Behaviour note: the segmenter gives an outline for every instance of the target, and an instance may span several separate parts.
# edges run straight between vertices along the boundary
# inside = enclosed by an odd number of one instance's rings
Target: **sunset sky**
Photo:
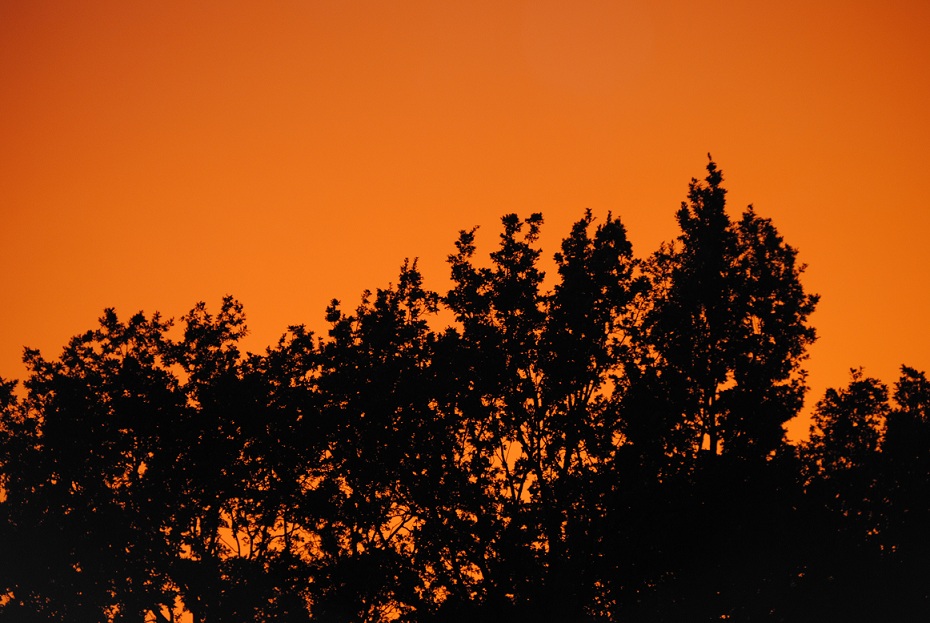
[[[674,214],[692,177],[702,177],[709,151],[724,173],[732,215],[751,203],[774,223],[808,266],[803,282],[823,299],[812,320],[821,337],[810,353],[810,405],[830,386],[845,384],[852,365],[892,383],[902,363],[930,371],[930,183],[930,2],[829,1],[655,2],[589,1],[167,2],[0,0],[0,256],[3,272],[0,314],[0,377],[23,378],[22,347],[33,346],[53,358],[70,336],[94,327],[104,307],[115,307],[124,318],[139,310],[179,317],[202,299],[215,309],[225,293],[243,301],[252,331],[245,347],[260,352],[293,323],[324,331],[323,308],[335,296],[351,310],[364,289],[382,287],[395,278],[404,257],[418,257],[429,286],[442,291],[448,285],[445,261],[459,229],[480,225],[479,252],[493,250],[502,214],[542,211],[546,220],[542,244],[548,258],[586,208],[620,215],[641,258],[677,234]]]

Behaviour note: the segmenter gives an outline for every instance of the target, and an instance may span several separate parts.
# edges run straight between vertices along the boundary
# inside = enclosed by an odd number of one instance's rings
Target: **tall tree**
[[[482,580],[480,597],[494,610],[512,608],[515,601],[528,600],[533,589],[527,582],[542,574],[534,548],[541,538],[533,512],[531,487],[538,482],[530,454],[538,447],[539,417],[536,378],[540,336],[545,316],[541,285],[545,274],[538,267],[540,252],[535,246],[543,219],[538,213],[523,221],[513,214],[504,217],[499,249],[491,253],[491,266],[475,266],[475,230],[461,232],[456,244],[457,253],[448,257],[454,286],[444,299],[460,326],[455,343],[459,352],[457,358],[464,366],[457,375],[458,397],[455,406],[462,433],[461,451],[468,469],[482,488],[470,513],[476,519],[476,534],[484,553],[471,563],[477,566]]]
[[[881,496],[885,521],[881,536],[888,550],[910,561],[925,559],[930,552],[930,539],[925,528],[930,518],[930,425],[930,386],[925,373],[903,365],[900,377],[894,388],[894,407],[887,413],[885,434],[882,443],[883,472],[881,482]]]
[[[486,546],[492,554],[479,563],[490,608],[540,608],[554,616],[579,617],[594,600],[594,580],[588,576],[601,549],[599,527],[607,493],[611,489],[610,462],[616,449],[619,427],[613,391],[621,385],[630,330],[634,320],[634,299],[641,286],[626,231],[619,219],[610,216],[596,227],[589,211],[572,229],[555,258],[559,279],[550,293],[542,289],[544,275],[538,266],[540,252],[535,246],[543,219],[537,214],[521,222],[514,214],[504,217],[499,249],[490,254],[491,266],[479,267],[474,264],[474,231],[462,232],[450,262],[454,285],[445,300],[455,313],[461,330],[455,342],[469,364],[459,373],[461,398],[457,406],[474,467],[479,468],[487,485],[483,499],[495,501],[484,511],[502,519]]]
[[[704,182],[692,179],[687,200],[676,214],[681,233],[677,240],[656,253],[647,265],[653,282],[653,306],[645,321],[645,340],[653,350],[655,364],[675,397],[679,419],[675,427],[689,431],[686,447],[677,448],[687,454],[703,448],[712,456],[722,452],[749,457],[765,457],[783,441],[783,424],[799,411],[805,389],[802,365],[806,348],[816,337],[807,320],[816,305],[817,296],[805,293],[799,279],[804,267],[796,263],[796,251],[785,243],[769,220],[758,217],[750,205],[739,222],[733,223],[727,213],[722,173],[711,159]]]
[[[862,369],[852,369],[850,382],[846,388],[839,389],[831,388],[827,390],[823,399],[815,407],[809,441],[806,445],[807,452],[814,462],[813,467],[819,475],[830,480],[845,480],[847,476],[854,478],[872,473],[876,467],[880,441],[889,410],[887,386],[876,378],[864,376]]]
[[[649,618],[649,612],[662,611],[659,618],[753,616],[738,603],[751,604],[753,590],[734,569],[767,582],[790,572],[792,562],[761,563],[747,552],[772,542],[772,519],[779,516],[783,532],[795,519],[777,512],[771,500],[790,499],[781,480],[786,472],[773,459],[779,451],[788,454],[783,425],[800,410],[805,389],[801,364],[815,335],[808,322],[818,297],[806,294],[799,280],[804,268],[796,262],[796,251],[787,245],[769,220],[759,217],[750,205],[736,222],[728,214],[722,173],[710,159],[704,180],[691,179],[687,197],[676,214],[680,235],[642,263],[650,284],[643,321],[634,327],[633,356],[628,366],[628,386],[621,399],[621,423],[626,443],[620,455],[626,473],[639,476],[622,480],[627,496],[618,496],[614,507],[626,510],[624,524],[635,537],[614,539],[616,554],[632,563],[613,568],[614,599],[624,616]],[[764,599],[774,607],[779,598],[773,595]]]
[[[883,560],[881,534],[883,505],[881,440],[890,408],[887,386],[876,378],[866,376],[861,369],[852,369],[847,387],[829,389],[815,407],[809,441],[802,445],[801,451],[805,464],[805,496],[814,511],[810,513],[810,531],[822,536],[807,556],[804,583],[813,592],[834,603],[833,614],[847,620],[873,620],[885,611],[896,617],[897,605],[888,590],[887,581],[894,576]]]
[[[417,549],[416,536],[425,521],[427,507],[440,503],[441,492],[435,490],[444,477],[440,459],[446,446],[443,422],[434,415],[429,373],[433,337],[426,321],[436,310],[436,295],[425,290],[415,263],[404,263],[397,285],[366,294],[353,315],[342,312],[335,300],[326,312],[332,329],[320,349],[321,370],[317,384],[323,395],[321,416],[330,424],[329,445],[323,458],[326,470],[307,503],[323,510],[313,528],[318,536],[317,561],[312,600],[314,616],[327,620],[383,621],[409,613],[416,604],[428,607],[430,600],[410,562]]]
[[[25,360],[30,371],[25,402],[18,414],[5,424],[15,427],[15,438],[5,447],[6,489],[11,531],[5,540],[15,560],[31,560],[34,564],[22,565],[10,584],[12,595],[4,610],[14,617],[39,616],[53,620],[140,620],[146,612],[159,617],[163,609],[172,610],[176,591],[170,576],[170,549],[164,531],[172,504],[156,471],[152,469],[162,456],[161,433],[183,402],[176,379],[163,363],[161,353],[169,323],[139,314],[122,323],[111,309],[106,311],[97,329],[72,338],[58,362],[45,360],[38,351],[27,350]]]
[[[244,357],[238,343],[248,333],[242,304],[227,295],[215,314],[200,302],[182,318],[183,335],[166,346],[166,361],[180,369],[184,406],[164,441],[171,463],[161,466],[164,481],[171,485],[175,503],[167,531],[176,544],[172,573],[185,607],[196,623],[235,619],[269,620],[269,611],[278,605],[281,590],[267,584],[267,577],[279,552],[273,542],[287,537],[286,527],[279,521],[282,504],[274,496],[281,493],[276,475],[267,471],[275,462],[268,454],[274,442],[267,429],[281,413],[267,400],[273,380],[250,371],[255,367],[261,368],[255,357]],[[292,611],[290,616],[299,617],[300,611]]]

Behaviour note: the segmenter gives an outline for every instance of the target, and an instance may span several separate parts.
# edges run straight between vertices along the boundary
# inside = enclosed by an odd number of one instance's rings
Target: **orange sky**
[[[166,2],[0,0],[0,257],[3,273],[0,313],[0,377],[22,378],[21,347],[31,345],[54,357],[70,336],[93,327],[106,306],[126,315],[141,309],[178,317],[201,299],[215,307],[226,292],[243,300],[253,333],[246,346],[261,351],[294,322],[323,330],[323,306],[334,296],[353,307],[363,289],[386,285],[406,257],[418,256],[430,286],[445,288],[447,256],[459,229],[481,224],[480,250],[491,251],[503,213],[543,211],[547,224],[542,242],[548,256],[585,208],[620,214],[641,257],[677,234],[673,215],[692,176],[701,176],[709,151],[724,170],[733,214],[751,202],[775,223],[809,266],[804,283],[823,298],[813,321],[821,336],[808,363],[813,403],[828,385],[844,384],[851,365],[892,382],[901,363],[930,370],[930,279],[930,187],[930,2],[647,2],[596,1]]]

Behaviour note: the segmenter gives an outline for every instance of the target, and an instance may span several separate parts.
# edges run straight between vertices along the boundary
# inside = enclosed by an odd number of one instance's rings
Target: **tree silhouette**
[[[817,511],[810,513],[812,529],[824,537],[814,545],[808,558],[806,583],[810,590],[837,604],[831,611],[831,616],[864,621],[886,616],[899,620],[922,620],[930,610],[927,571],[913,558],[922,547],[921,518],[927,513],[926,476],[914,471],[923,452],[900,437],[904,430],[918,436],[920,413],[926,403],[924,374],[904,366],[895,394],[896,408],[889,404],[888,387],[877,379],[865,376],[861,369],[853,369],[847,388],[829,389],[815,408],[810,440],[800,448],[805,459],[806,496]]]
[[[675,425],[688,431],[682,452],[692,453],[703,447],[711,456],[723,452],[748,458],[764,458],[784,441],[784,423],[799,413],[806,388],[800,366],[807,346],[815,340],[815,332],[806,322],[818,299],[804,292],[799,280],[803,267],[796,264],[796,250],[785,244],[770,220],[759,217],[750,206],[736,224],[726,214],[722,173],[711,159],[704,182],[691,180],[688,202],[683,202],[676,216],[682,233],[674,244],[663,247],[647,265],[653,284],[652,308],[645,320],[646,340],[656,354],[651,363],[670,379],[664,383],[671,391],[681,418]]]
[[[550,294],[541,291],[544,275],[538,267],[540,251],[534,247],[542,221],[540,214],[521,221],[514,215],[504,216],[500,247],[490,255],[491,267],[474,267],[474,231],[462,232],[450,262],[455,286],[445,299],[462,327],[453,344],[463,352],[459,360],[471,362],[461,380],[460,418],[467,426],[465,452],[483,471],[484,495],[491,507],[480,510],[503,521],[485,534],[493,555],[478,563],[489,609],[512,616],[535,609],[556,616],[579,617],[593,598],[593,582],[578,582],[594,568],[600,545],[593,509],[602,508],[610,486],[610,466],[619,429],[613,392],[621,383],[636,295],[643,282],[634,276],[635,264],[624,226],[612,216],[591,231],[594,220],[589,211],[572,229],[555,258],[560,280]]]
[[[182,401],[175,378],[160,365],[159,353],[167,325],[156,315],[150,319],[138,314],[123,324],[112,310],[107,310],[98,329],[73,338],[56,362],[47,361],[36,351],[26,351],[25,361],[30,370],[25,403],[4,422],[12,433],[5,447],[5,484],[11,560],[28,561],[6,581],[13,593],[11,618],[31,615],[54,620],[99,620],[109,612],[114,620],[138,620],[142,613],[173,605],[174,593],[168,574],[166,535],[161,530],[170,511],[162,491],[166,482],[148,468],[161,453],[160,428]]]
[[[922,557],[929,553],[930,540],[921,526],[925,526],[930,512],[930,492],[925,484],[930,480],[930,385],[924,373],[902,365],[900,380],[895,384],[894,399],[895,406],[887,413],[885,434],[882,443],[882,453],[885,465],[885,473],[881,482],[889,525],[886,530],[890,548],[899,551],[907,547],[914,548],[913,552],[906,554]]]

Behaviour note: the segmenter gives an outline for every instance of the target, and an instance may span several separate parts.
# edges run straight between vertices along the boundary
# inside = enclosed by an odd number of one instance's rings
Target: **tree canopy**
[[[497,247],[481,258],[475,229],[460,231],[448,260],[452,286],[444,294],[427,289],[415,260],[403,262],[396,283],[364,294],[354,310],[332,300],[323,335],[295,325],[261,354],[242,352],[247,320],[240,302],[227,296],[216,312],[200,302],[177,321],[140,312],[127,319],[107,308],[96,327],[74,337],[55,360],[27,348],[25,382],[0,381],[0,621],[214,622],[233,621],[493,621],[914,620],[930,614],[930,584],[925,562],[930,551],[930,386],[924,373],[905,366],[893,390],[856,368],[847,387],[828,390],[814,408],[810,439],[795,446],[785,438],[785,425],[804,407],[806,349],[817,337],[809,321],[819,299],[801,284],[804,267],[770,220],[748,207],[737,217],[728,213],[722,171],[710,160],[704,180],[692,180],[677,215],[678,235],[649,256],[636,257],[621,218],[583,213],[548,264],[538,244],[544,216],[505,214]]]

